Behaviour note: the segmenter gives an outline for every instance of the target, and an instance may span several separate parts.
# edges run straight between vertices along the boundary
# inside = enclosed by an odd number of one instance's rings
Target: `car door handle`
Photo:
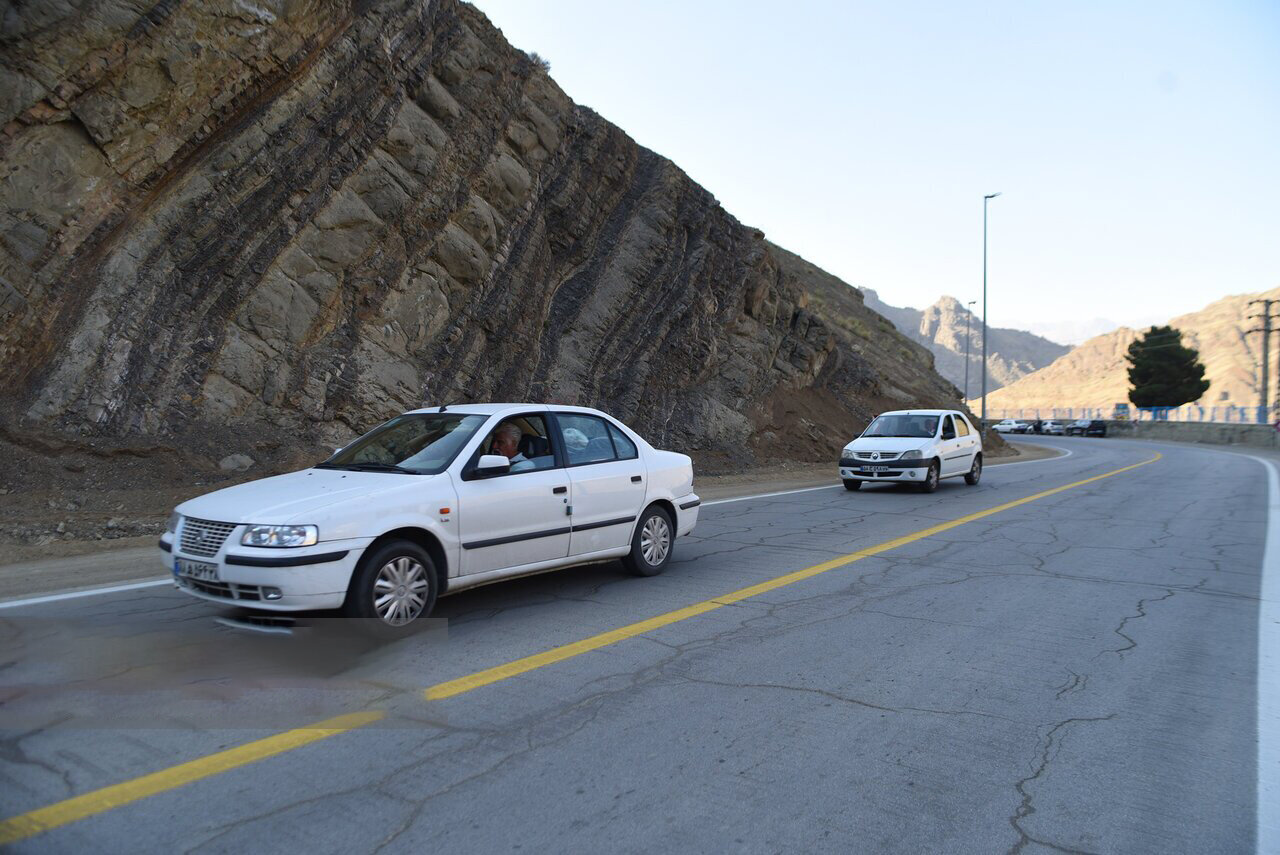
[[[636,475],[631,477],[631,483],[638,483],[642,481],[642,476]]]
[[[567,493],[567,486],[559,486],[553,488],[553,494],[563,494]]]

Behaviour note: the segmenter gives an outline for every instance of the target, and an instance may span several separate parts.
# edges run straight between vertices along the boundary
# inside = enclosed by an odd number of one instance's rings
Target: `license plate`
[[[186,577],[202,581],[219,582],[218,565],[194,561],[182,558],[175,558],[175,575]]]
[[[890,467],[883,465],[864,465],[862,468],[866,470],[875,472],[884,471],[888,471]]]

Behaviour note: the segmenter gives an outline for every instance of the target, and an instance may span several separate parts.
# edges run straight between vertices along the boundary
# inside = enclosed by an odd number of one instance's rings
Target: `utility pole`
[[[971,308],[976,301],[969,301],[966,305],[966,337],[964,387],[964,397],[967,406],[969,386],[970,350],[970,324],[972,312]]]
[[[982,361],[981,382],[982,394],[981,413],[982,431],[986,432],[987,410],[986,402],[987,392],[987,253],[987,204],[989,200],[997,197],[1002,194],[998,192],[993,194],[984,195],[983,200],[983,308],[982,331]]]
[[[1269,376],[1271,321],[1278,316],[1271,313],[1272,305],[1280,300],[1261,299],[1250,301],[1248,305],[1262,304],[1263,309],[1262,313],[1248,316],[1250,318],[1262,318],[1262,327],[1249,330],[1245,333],[1262,332],[1261,363],[1261,381],[1259,387],[1260,401],[1258,419],[1258,423],[1270,423],[1268,400],[1270,392]],[[1280,382],[1278,382],[1277,393],[1277,405],[1280,406]]]

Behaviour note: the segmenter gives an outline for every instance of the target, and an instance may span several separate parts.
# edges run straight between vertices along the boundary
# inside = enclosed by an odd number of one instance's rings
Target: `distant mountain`
[[[1006,409],[1103,408],[1109,412],[1116,403],[1127,402],[1129,387],[1125,354],[1129,345],[1142,332],[1124,327],[1086,342],[1048,366],[988,395],[988,409],[998,412]],[[1198,311],[1173,318],[1168,323],[1182,332],[1184,343],[1199,350],[1211,386],[1199,403],[1204,406],[1219,405],[1257,406],[1259,399],[1261,335],[1244,333],[1257,325],[1257,320],[1247,318],[1261,308],[1247,303],[1260,298],[1280,299],[1280,287],[1260,293],[1230,296],[1219,300]],[[1271,383],[1274,390],[1278,381],[1273,355]],[[1280,346],[1280,341],[1272,341],[1273,354]]]
[[[1085,320],[1044,320],[1017,322],[1016,326],[1054,342],[1070,346],[1076,346],[1091,338],[1111,332],[1120,327],[1121,323],[1102,317],[1096,317]]]
[[[862,288],[866,306],[887,318],[902,332],[933,352],[937,372],[963,390],[965,377],[965,338],[967,317],[970,340],[969,395],[979,395],[981,387],[981,319],[969,311],[955,298],[946,295],[924,310],[891,306],[883,302],[873,289]],[[1001,388],[1051,363],[1068,352],[1071,348],[1029,332],[1004,328],[990,328],[988,332],[988,391]]]

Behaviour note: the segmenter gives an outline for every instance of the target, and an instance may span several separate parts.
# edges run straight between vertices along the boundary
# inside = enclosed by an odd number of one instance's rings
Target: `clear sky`
[[[569,96],[622,127],[638,142],[672,159],[743,222],[853,284],[873,287],[891,304],[922,307],[944,294],[981,300],[982,194],[1001,191],[990,207],[989,314],[995,326],[1081,323],[1101,317],[1125,324],[1143,323],[1194,310],[1220,296],[1280,286],[1280,2],[1178,2],[828,2],[524,0],[476,0],[512,44],[550,60],[552,75]]]

